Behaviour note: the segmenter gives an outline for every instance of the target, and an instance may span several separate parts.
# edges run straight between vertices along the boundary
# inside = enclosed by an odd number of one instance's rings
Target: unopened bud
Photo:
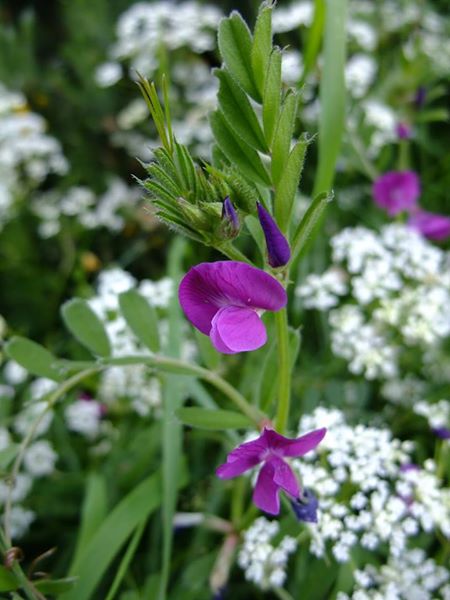
[[[276,222],[267,210],[257,201],[257,208],[259,220],[265,237],[268,255],[268,262],[273,268],[285,266],[289,261],[291,256],[290,248],[287,240],[280,230]]]

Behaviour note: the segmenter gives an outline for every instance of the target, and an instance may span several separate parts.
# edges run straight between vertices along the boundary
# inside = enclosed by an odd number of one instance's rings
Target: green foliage
[[[16,578],[14,574],[4,566],[0,564],[0,592],[7,592],[12,591],[18,589],[20,585]]]
[[[226,66],[235,79],[250,96],[258,102],[260,97],[254,78],[249,59],[252,53],[252,37],[247,25],[239,13],[234,11],[229,18],[225,18],[220,22],[218,34],[218,43],[221,56]]]
[[[272,50],[272,5],[269,3],[262,3],[259,10],[255,26],[252,48],[251,49],[251,61],[254,80],[261,96],[264,97],[266,77]]]
[[[61,374],[56,367],[58,361],[55,356],[39,344],[28,339],[16,336],[8,341],[5,349],[8,356],[14,360],[32,374],[35,375],[48,378],[57,381],[61,379]]]
[[[226,410],[212,410],[194,407],[179,408],[175,414],[184,425],[210,430],[237,429],[244,429],[251,426],[251,422],[246,416],[239,413]]]
[[[158,352],[160,348],[159,334],[158,329],[158,318],[155,310],[144,297],[134,290],[130,290],[119,295],[119,300],[120,308],[127,323],[138,339],[148,348],[153,352]]]
[[[78,341],[96,355],[105,357],[110,355],[111,351],[110,342],[102,322],[91,308],[87,302],[81,299],[72,299],[64,304],[61,309],[61,312],[65,325]]]

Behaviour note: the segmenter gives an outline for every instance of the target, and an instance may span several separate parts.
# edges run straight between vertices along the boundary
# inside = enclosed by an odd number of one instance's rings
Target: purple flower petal
[[[298,481],[294,473],[289,465],[284,460],[276,456],[272,456],[267,462],[272,464],[274,468],[274,475],[273,479],[276,484],[294,498],[299,497],[300,489]]]
[[[279,513],[280,508],[279,489],[278,485],[274,481],[275,470],[274,467],[270,462],[266,462],[263,466],[259,474],[253,494],[253,501],[257,507],[266,512],[275,515]]]
[[[267,443],[270,449],[274,450],[277,454],[288,457],[292,457],[301,456],[314,449],[322,440],[327,432],[326,428],[320,428],[322,429],[315,430],[297,438],[292,439],[284,437],[273,430],[265,429],[264,433],[267,437]]]
[[[255,466],[262,461],[264,453],[267,451],[267,444],[262,435],[255,440],[242,444],[229,453],[227,457],[227,462],[216,469],[216,474],[221,478],[226,479],[235,477],[241,474],[247,470]]]
[[[211,263],[202,263],[190,269],[181,281],[179,289],[179,300],[185,314],[195,327],[208,336],[212,327],[212,320],[220,309],[228,306],[243,307],[276,311],[284,307],[287,301],[287,296],[283,287],[275,278],[261,270],[248,264],[235,261],[220,261]]]
[[[396,126],[396,132],[397,136],[400,140],[409,139],[412,137],[412,129],[410,125],[404,122],[399,122]]]
[[[417,200],[420,195],[420,182],[416,173],[412,171],[394,171],[386,173],[378,178],[375,182],[373,188],[373,193],[375,201],[380,207],[385,209],[391,217],[401,212],[413,210],[417,205]]]
[[[276,222],[267,210],[257,201],[257,208],[259,220],[265,237],[268,254],[268,262],[273,268],[284,266],[289,262],[291,255],[290,247],[287,240],[280,230]]]
[[[217,350],[228,353],[232,353],[255,350],[265,344],[267,340],[267,336],[265,327],[255,310],[251,308],[244,308],[229,306],[218,311],[212,321],[211,339]]]
[[[450,217],[420,210],[419,210],[413,214],[412,214],[408,222],[408,225],[419,232],[426,237],[438,241],[443,240],[450,236]]]

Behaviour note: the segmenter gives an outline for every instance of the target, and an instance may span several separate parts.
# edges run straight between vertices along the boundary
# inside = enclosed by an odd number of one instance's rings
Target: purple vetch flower
[[[399,122],[396,126],[396,131],[397,137],[401,140],[410,139],[412,136],[412,129],[410,125],[404,122]]]
[[[373,193],[375,201],[380,207],[385,209],[391,217],[401,212],[414,210],[417,205],[417,200],[420,194],[420,181],[416,173],[412,171],[390,171],[377,178],[373,186]]]
[[[222,219],[233,235],[236,235],[239,231],[240,224],[238,215],[228,195],[223,201],[222,212]]]
[[[420,86],[417,90],[414,99],[414,103],[417,109],[420,109],[424,107],[426,100],[427,92],[425,87],[424,86]]]
[[[432,427],[432,432],[439,438],[443,440],[450,440],[450,429],[449,429],[445,427],[434,427],[433,429]]]
[[[294,499],[298,499],[300,495],[300,485],[290,466],[283,458],[301,456],[316,448],[326,434],[326,428],[316,430],[294,439],[287,438],[268,428],[264,428],[263,433],[255,440],[243,444],[228,454],[226,463],[218,467],[215,474],[222,479],[229,479],[238,476],[261,463],[263,464],[258,476],[253,495],[253,501],[258,508],[270,514],[278,514],[280,509],[279,489],[284,490]]]
[[[296,517],[299,521],[317,523],[317,512],[319,503],[317,498],[311,490],[307,488],[305,488],[299,498],[291,501],[291,505]]]
[[[280,230],[276,222],[267,210],[257,201],[257,210],[260,223],[265,237],[268,254],[268,262],[273,268],[284,266],[289,262],[291,255],[290,248],[288,242]]]
[[[264,345],[267,339],[266,329],[260,317],[265,310],[277,311],[283,308],[287,302],[286,292],[281,284],[272,276],[257,268],[242,262],[232,261],[218,261],[210,263],[202,263],[190,269],[181,282],[179,288],[179,301],[186,316],[197,329],[209,336],[215,348],[220,352],[228,354],[254,350]]]
[[[408,225],[412,228],[418,231],[427,238],[438,241],[444,240],[450,236],[450,217],[425,211],[419,209],[411,215],[408,221]]]

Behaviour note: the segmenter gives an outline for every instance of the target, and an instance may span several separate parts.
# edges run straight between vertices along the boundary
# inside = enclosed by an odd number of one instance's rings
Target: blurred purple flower
[[[449,429],[445,427],[436,427],[432,429],[432,430],[435,435],[441,439],[445,440],[449,440],[450,438],[450,429]]]
[[[318,499],[310,489],[305,488],[299,498],[291,501],[291,504],[296,517],[299,521],[317,523]]]
[[[410,125],[404,122],[401,122],[396,125],[396,131],[397,137],[401,140],[410,139],[412,136],[412,129]]]
[[[417,206],[417,200],[420,194],[420,182],[416,173],[412,171],[390,171],[377,178],[373,186],[373,193],[375,201],[380,207],[385,209],[391,217],[403,211],[409,211],[413,209]]]
[[[289,262],[291,255],[290,248],[288,242],[280,230],[276,222],[268,211],[257,201],[257,208],[259,220],[265,237],[268,254],[268,262],[273,268],[284,266]]]
[[[268,428],[264,428],[263,433],[255,440],[243,444],[228,454],[226,463],[218,467],[215,474],[222,479],[229,479],[238,476],[261,463],[263,464],[258,476],[253,495],[253,501],[258,508],[270,514],[278,514],[280,509],[279,489],[281,489],[288,493],[293,499],[298,499],[300,494],[300,488],[297,478],[289,465],[282,457],[295,457],[302,456],[317,447],[327,432],[325,428],[316,430],[294,439],[287,438]]]
[[[228,195],[223,201],[222,210],[222,219],[230,230],[232,234],[236,235],[239,231],[239,220],[238,215]]]
[[[450,236],[450,217],[425,211],[419,209],[411,215],[408,221],[408,225],[412,228],[418,231],[427,238],[438,241],[444,240]]]
[[[414,99],[414,103],[417,109],[420,109],[424,107],[426,100],[427,92],[425,86],[421,86],[417,89],[416,94]]]
[[[267,339],[266,329],[260,317],[265,310],[278,311],[286,305],[287,301],[286,291],[275,278],[261,270],[245,263],[234,261],[219,261],[211,263],[202,263],[190,269],[181,281],[179,289],[179,301],[186,316],[197,329],[209,336],[215,348],[220,352],[228,354],[254,350],[264,345]]]

